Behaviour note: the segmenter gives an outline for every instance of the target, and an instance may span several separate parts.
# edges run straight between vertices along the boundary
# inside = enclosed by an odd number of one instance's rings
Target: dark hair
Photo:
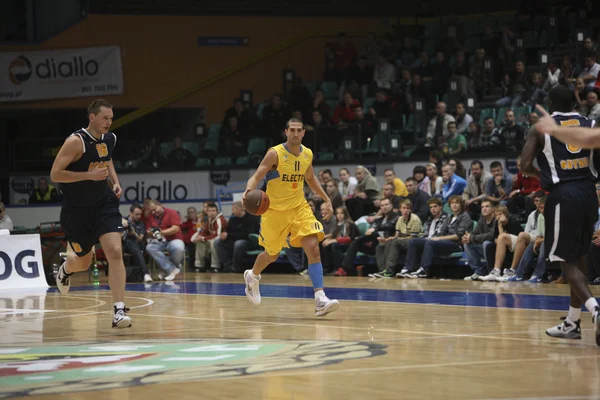
[[[485,118],[484,117],[484,122],[490,119],[493,120],[494,120],[494,118],[490,116],[489,116]]]
[[[568,112],[572,110],[573,102],[574,95],[568,87],[564,85],[559,85],[551,90],[549,96],[549,108],[552,112],[556,111],[561,112]]]
[[[471,164],[471,166],[476,165],[476,164],[479,165],[482,170],[484,167],[482,161],[478,160],[473,160]]]
[[[112,109],[113,105],[103,99],[96,99],[98,100],[94,100],[88,107],[87,109],[88,117],[90,113],[91,114],[98,115],[102,107],[108,108]]]
[[[413,177],[408,177],[407,179],[406,177],[405,183],[412,181],[416,183],[418,183],[416,179]]]
[[[207,202],[207,207],[208,209],[212,208],[217,209],[218,212],[218,207],[216,203],[212,202]]]
[[[329,169],[324,169],[322,173],[324,174],[326,173],[330,175],[331,176],[333,176],[332,171]]]
[[[483,203],[488,202],[486,203],[490,203],[491,207],[494,208],[497,206],[497,203],[494,201],[486,198],[481,201],[481,205],[483,205]]]
[[[426,174],[426,169],[425,167],[421,165],[418,165],[413,168],[413,176],[418,173]]]
[[[438,150],[431,150],[429,154],[430,158],[434,158],[440,161],[443,159],[443,154]]]
[[[436,197],[431,197],[427,202],[427,203],[429,206],[433,204],[435,204],[441,207],[442,205],[443,207],[443,203],[441,199],[442,198]]]
[[[540,190],[539,190],[535,192],[534,192],[533,196],[534,200],[536,198],[541,198],[546,196],[544,191]]]
[[[137,203],[133,203],[130,207],[129,211],[134,213],[135,209],[139,209],[143,211],[143,207],[141,205]]]
[[[38,179],[38,183],[44,181],[47,183],[48,181],[49,180],[45,177],[41,177]]]
[[[503,168],[502,164],[498,161],[495,161],[490,164],[490,170],[492,169],[499,168],[497,167]]]
[[[391,171],[395,176],[395,173],[393,169],[392,168],[388,168],[384,170],[384,173],[388,171]]]
[[[456,122],[455,121],[451,121],[447,123],[447,127],[451,126],[452,125],[456,126]]]
[[[540,197],[539,200],[539,204],[545,204],[547,197],[545,194],[544,196]]]
[[[285,129],[289,129],[289,125],[292,123],[300,123],[302,125],[302,129],[304,129],[304,125],[302,121],[303,120],[301,120],[297,118],[292,118],[287,121]]]
[[[350,175],[350,170],[349,172],[348,168],[347,168],[343,167],[345,168],[340,168],[339,172],[344,171],[349,175]]]

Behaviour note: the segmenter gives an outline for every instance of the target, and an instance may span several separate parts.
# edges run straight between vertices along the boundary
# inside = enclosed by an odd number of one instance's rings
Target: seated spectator
[[[348,130],[353,134],[356,139],[356,144],[362,149],[366,149],[368,144],[373,137],[374,133],[373,120],[365,117],[363,109],[361,105],[354,106],[355,117],[352,123],[348,125]]]
[[[152,168],[157,169],[168,165],[166,160],[161,154],[160,149],[159,142],[157,137],[153,137],[150,141],[146,143],[142,151],[142,157],[140,161],[140,166],[146,168]]]
[[[428,86],[424,84],[420,75],[414,74],[412,77],[412,79],[409,90],[406,97],[409,105],[409,112],[414,114],[416,101],[419,98],[424,100],[424,108],[429,110],[429,105],[434,102],[432,93]]]
[[[426,178],[426,171],[425,167],[421,165],[418,165],[413,168],[413,173],[412,177],[416,180],[418,188],[422,191],[421,185],[425,186],[426,184],[427,183],[423,184]]]
[[[246,256],[246,252],[252,248],[252,244],[249,238],[249,234],[257,234],[259,231],[260,219],[246,212],[240,201],[232,203],[232,215],[225,227],[223,227],[219,237],[215,239],[213,246],[219,260],[223,265],[223,272],[228,273],[233,273],[242,272],[244,269],[243,261]]]
[[[426,176],[423,181],[420,185],[420,189],[431,196],[440,196],[441,198],[444,183],[443,182],[443,178],[440,176],[438,176],[438,169],[435,163],[430,163],[425,167],[426,171]]]
[[[486,250],[487,246],[491,244],[495,239],[494,235],[496,228],[497,221],[495,215],[495,204],[485,198],[481,203],[481,215],[476,227],[472,233],[464,233],[462,240],[469,265],[474,273],[464,279],[474,281],[488,275],[488,271],[486,266],[482,266],[481,260],[485,258]]]
[[[251,110],[245,108],[243,103],[241,99],[237,98],[233,102],[233,106],[226,111],[222,122],[222,126],[227,126],[231,117],[237,117],[237,124],[240,130],[251,135],[253,122],[251,116]]]
[[[463,199],[458,195],[453,195],[449,200],[450,207],[454,215],[447,218],[441,228],[439,236],[435,236],[431,238],[415,238],[410,240],[407,251],[405,267],[401,272],[401,276],[413,279],[416,278],[428,278],[434,257],[446,256],[453,253],[462,251],[462,236],[467,232],[471,232],[473,224],[469,214],[463,211],[464,205]]]
[[[340,99],[346,89],[352,93],[353,97],[360,98],[362,103],[367,98],[368,88],[371,83],[373,78],[374,70],[372,66],[368,65],[368,61],[366,56],[360,56],[356,65],[351,68],[350,77],[340,86]]]
[[[221,138],[223,141],[223,148],[226,155],[237,158],[247,153],[249,134],[248,132],[244,132],[239,128],[237,117],[233,116],[229,118],[227,126],[224,126],[221,132]]]
[[[332,245],[337,242],[337,238],[334,234],[338,224],[342,223],[342,228],[346,229],[345,218],[346,212],[343,211],[343,207],[334,208],[336,211],[336,216],[333,216],[326,204],[322,202],[320,209],[322,218],[321,221],[323,226],[324,238],[320,245],[320,249],[323,262],[324,273],[332,273],[336,267],[340,265],[342,257],[337,258],[338,264],[334,263],[332,251]],[[354,236],[355,238],[357,235],[357,231]],[[337,216],[339,212],[341,216]]]
[[[382,199],[380,202],[381,218],[376,219],[372,227],[367,230],[364,236],[359,237],[351,243],[340,267],[335,274],[337,276],[356,275],[356,270],[354,263],[356,256],[359,251],[366,254],[375,255],[376,246],[384,239],[394,235],[396,222],[398,218],[398,214],[392,211],[392,205],[388,199]]]
[[[396,264],[396,259],[390,260],[389,257],[390,250],[393,242],[400,241],[408,242],[409,238],[421,236],[422,223],[420,219],[416,214],[412,213],[412,205],[410,200],[406,199],[401,202],[400,209],[400,215],[397,220],[395,227],[396,231],[395,235],[379,239],[379,243],[376,247],[376,259],[378,272],[372,275],[376,277],[390,278],[395,276],[393,268]],[[386,263],[390,261],[390,264]]]
[[[518,170],[519,171],[512,181],[512,189],[508,197],[507,207],[512,215],[519,215],[521,211],[524,211],[527,216],[536,209],[533,199],[535,194],[540,188],[540,183],[539,178],[523,174],[521,168],[521,157],[519,156],[516,161]]]
[[[392,183],[395,188],[395,195],[403,197],[407,197],[408,193],[405,183],[395,175],[394,170],[389,168],[384,170],[384,178],[387,183]]]
[[[390,90],[395,82],[395,69],[393,65],[388,62],[386,54],[382,52],[377,58],[377,62],[375,66],[373,77],[373,81],[376,88],[380,88]]]
[[[580,109],[580,114],[583,116],[591,120],[595,120],[596,122],[600,122],[600,104],[598,100],[598,94],[594,91],[589,91],[586,98],[586,105]]]
[[[509,151],[519,151],[524,147],[525,129],[521,126],[516,124],[515,115],[513,110],[510,109],[505,112],[505,118],[502,126],[500,135],[501,143],[501,149]]]
[[[492,174],[484,170],[484,167],[482,162],[478,160],[474,160],[471,164],[471,173],[467,180],[467,185],[462,195],[463,199],[465,200],[465,204],[473,220],[477,220],[481,214],[481,203],[486,197],[486,190],[488,183],[492,178]]]
[[[375,97],[376,99],[368,111],[368,116],[371,121],[382,119],[393,119],[396,105],[394,101],[390,98],[386,89],[377,89]]]
[[[526,102],[525,94],[528,83],[524,62],[518,60],[515,64],[515,69],[514,73],[505,75],[502,85],[505,90],[505,96],[495,102],[497,107],[504,107],[508,106],[517,107],[521,105],[525,100]]]
[[[455,116],[456,126],[456,132],[460,135],[467,135],[469,126],[473,121],[473,117],[467,113],[464,103],[457,103],[456,108]]]
[[[423,227],[422,231],[418,236],[428,239],[435,237],[441,236],[441,230],[448,216],[443,210],[443,203],[439,197],[431,197],[427,203],[429,207],[430,215]],[[390,248],[388,252],[388,256],[386,262],[386,268],[388,272],[395,273],[397,265],[404,264],[404,256],[406,255],[410,241],[402,238],[398,238],[390,243]],[[397,273],[396,278],[404,277],[409,274],[409,270],[407,268],[403,268],[401,272]]]
[[[467,143],[465,138],[462,134],[457,134],[455,122],[449,122],[447,126],[448,134],[441,143],[442,148],[441,146],[440,150],[442,150],[444,154],[449,155],[456,155],[463,152],[467,150]]]
[[[548,65],[547,77],[544,83],[543,90],[548,93],[554,88],[559,85],[559,80],[561,75],[561,71],[559,68],[558,62],[554,61],[550,61]]]
[[[191,152],[183,147],[183,143],[181,138],[178,136],[174,138],[174,143],[175,147],[168,155],[167,159],[167,163],[168,167],[180,169],[190,168],[194,166],[196,162],[196,159]]]
[[[338,191],[338,187],[333,179],[329,179],[326,184],[326,191],[331,201],[333,208],[334,209],[338,209],[337,208],[342,206],[344,203],[340,194]]]
[[[350,217],[345,207],[340,207],[336,209],[336,223],[330,238],[326,239],[322,242],[323,250],[322,256],[324,260],[324,266],[328,265],[327,271],[332,271],[336,267],[342,264],[343,257],[350,244],[358,237],[359,233],[358,229]]]
[[[346,91],[343,95],[342,100],[338,104],[335,109],[332,119],[333,123],[337,125],[349,123],[353,121],[355,116],[354,111],[354,107],[358,106],[360,103],[352,97],[350,92]]]
[[[0,229],[2,229],[12,231],[14,228],[13,222],[12,222],[11,218],[7,215],[6,210],[4,205],[1,201],[0,204]]]
[[[443,102],[439,102],[436,107],[436,116],[430,120],[427,130],[426,139],[427,140],[426,147],[435,147],[439,148],[439,144],[449,135],[448,130],[448,122],[455,122],[454,117],[451,115],[446,113],[446,104]]]
[[[528,126],[530,127],[532,126],[539,121],[539,114],[538,114],[535,112],[531,112],[528,117]]]
[[[331,112],[330,108],[325,99],[324,91],[320,88],[317,88],[313,94],[313,103],[312,107],[313,111],[316,110],[319,112],[325,122],[329,121],[331,116]]]
[[[197,231],[200,226],[201,222],[198,217],[196,207],[188,207],[187,210],[186,220],[180,226],[182,232],[183,238],[188,255],[190,259],[190,264],[194,266],[196,244],[191,242],[192,237]]]
[[[148,209],[150,214],[146,221],[148,243],[146,247],[146,251],[155,261],[158,266],[168,275],[163,278],[167,281],[171,281],[180,273],[185,254],[185,247],[180,227],[181,223],[180,217],[176,210],[162,206],[158,200],[148,200]],[[163,253],[166,249],[169,253],[168,256]],[[162,274],[159,273],[159,278],[162,279]]]
[[[537,209],[529,215],[525,229],[525,232],[521,232],[518,236],[514,257],[511,267],[512,273],[505,278],[509,281],[522,281],[525,275],[531,271],[530,267],[535,259],[538,258],[535,269],[528,283],[539,283],[546,271],[545,250],[543,245],[545,232],[545,221],[543,216],[546,198],[543,192],[536,192],[535,201]],[[521,260],[517,263],[513,261],[517,258]],[[540,257],[536,257],[539,253]]]
[[[600,64],[596,63],[596,54],[592,52],[586,52],[584,59],[584,67],[579,76],[584,82],[586,86],[586,91],[593,89],[600,71]]]
[[[381,188],[377,180],[373,177],[368,169],[361,165],[356,168],[356,178],[358,182],[355,189],[355,196],[346,200],[346,206],[351,217],[355,221],[361,217],[377,210],[375,203],[377,201],[381,198]]]
[[[499,205],[495,210],[495,214],[497,222],[494,236],[496,237],[495,242],[496,244],[494,261],[488,259],[488,265],[495,265],[489,274],[480,279],[484,281],[500,281],[504,280],[502,276],[502,266],[505,265],[507,251],[514,254],[516,247],[518,235],[524,230],[518,220],[514,217],[509,215],[507,207],[503,205]],[[512,270],[505,268],[504,273],[509,277],[513,275]]]
[[[132,204],[130,208],[130,213],[122,222],[123,227],[127,229],[124,233],[123,238],[123,251],[132,255],[134,265],[142,270],[143,278],[144,283],[149,283],[153,281],[151,275],[144,258],[143,252],[146,245],[145,242],[146,228],[142,218],[143,214],[142,206],[138,204]]]
[[[486,192],[487,199],[493,202],[505,205],[507,202],[508,196],[511,192],[512,186],[512,177],[505,174],[502,164],[497,161],[493,161],[490,166],[492,177],[487,183]]]
[[[383,198],[388,199],[392,204],[394,212],[398,212],[400,207],[400,203],[404,200],[404,197],[399,196],[395,195],[395,186],[391,183],[388,182],[383,185]],[[380,209],[376,215],[373,218],[379,217],[381,210]],[[373,222],[368,219],[368,222]]]
[[[462,178],[454,173],[454,168],[450,164],[446,164],[442,169],[442,178],[444,182],[442,193],[442,200],[445,204],[452,196],[461,196],[466,186],[466,181]],[[460,204],[464,205],[464,201]]]
[[[464,179],[466,179],[467,175],[466,176],[467,172],[464,166],[461,161],[457,158],[450,158],[447,160],[447,164],[451,166],[453,169],[455,174]]]
[[[526,104],[530,107],[535,107],[536,104],[546,104],[547,102],[549,92],[544,89],[544,81],[540,73],[534,72],[531,78],[531,83],[528,88],[527,95],[529,99]]]
[[[319,110],[315,109],[312,113],[312,120],[305,124],[306,133],[303,139],[303,143],[314,151],[318,151],[326,148],[327,142],[328,141],[327,137],[331,131],[330,126]]]
[[[38,187],[34,189],[29,198],[29,204],[48,203],[55,203],[60,202],[60,199],[58,191],[53,185],[48,184],[48,180],[42,176],[38,181]]]
[[[478,149],[481,145],[480,138],[481,140],[481,126],[475,122],[471,122],[469,125],[467,137],[467,147],[469,150]]]
[[[425,221],[429,215],[429,208],[428,201],[431,196],[419,189],[415,178],[410,177],[406,181],[406,185],[408,193],[407,199],[411,201],[411,211],[418,216],[421,221]]]
[[[580,114],[587,103],[587,95],[586,91],[585,84],[581,78],[576,78],[574,86],[573,91],[575,99],[577,105],[574,109],[580,110]]]
[[[206,272],[206,262],[210,257],[211,269],[215,272],[219,272],[221,265],[218,253],[215,249],[215,242],[227,228],[227,222],[223,215],[219,212],[218,207],[215,203],[210,202],[207,206],[208,223],[192,237],[191,241],[196,243],[196,249],[195,262],[194,266],[198,272]]]
[[[338,191],[342,197],[342,199],[344,202],[349,198],[353,197],[355,188],[357,184],[357,181],[355,177],[351,176],[349,170],[346,168],[341,168],[339,172],[339,178]]]

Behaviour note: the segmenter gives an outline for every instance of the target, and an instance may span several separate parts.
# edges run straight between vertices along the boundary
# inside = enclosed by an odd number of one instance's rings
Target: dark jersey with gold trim
[[[83,128],[71,134],[81,139],[83,151],[82,157],[68,166],[65,170],[76,172],[85,172],[90,171],[96,168],[106,168],[108,163],[112,160],[112,155],[117,139],[115,134],[111,132],[103,135],[100,139],[96,139],[93,135]],[[71,183],[61,183],[60,189],[64,196],[64,204],[69,206],[78,207],[87,207],[96,205],[106,200],[108,196],[114,196],[114,193],[108,185],[107,181],[98,181],[87,180]]]
[[[595,151],[563,143],[545,133],[543,150],[537,154],[537,159],[541,175],[540,181],[542,189],[550,190],[556,185],[560,183],[572,181],[583,181],[588,180],[593,183],[598,175],[593,162],[593,152]],[[551,115],[560,126],[568,126],[593,127],[595,122],[584,117],[576,113],[560,113],[556,112]]]

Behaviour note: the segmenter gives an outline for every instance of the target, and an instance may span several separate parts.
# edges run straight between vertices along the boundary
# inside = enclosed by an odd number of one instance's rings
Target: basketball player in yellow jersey
[[[252,270],[246,270],[244,274],[246,285],[245,293],[253,304],[260,305],[261,299],[259,287],[260,273],[271,263],[277,259],[281,250],[286,244],[287,237],[291,234],[290,245],[294,247],[302,247],[307,255],[309,264],[308,271],[313,285],[316,305],[315,316],[322,316],[339,309],[339,301],[328,299],[323,290],[323,271],[320,258],[319,243],[324,237],[323,227],[316,219],[304,197],[304,181],[323,199],[328,208],[333,212],[331,201],[315,177],[312,162],[313,156],[312,151],[301,144],[305,131],[302,121],[293,117],[287,122],[285,132],[287,139],[286,143],[280,144],[269,149],[254,175],[249,179],[243,199],[249,191],[254,190],[263,179],[267,178],[267,193],[270,200],[270,208],[262,215],[259,242],[266,250],[257,257]]]

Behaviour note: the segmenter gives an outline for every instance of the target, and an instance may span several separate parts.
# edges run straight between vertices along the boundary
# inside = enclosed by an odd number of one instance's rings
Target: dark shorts
[[[123,232],[122,219],[119,209],[119,200],[113,196],[112,197],[93,207],[76,207],[63,205],[60,218],[61,225],[64,231],[73,251],[80,257],[89,253],[93,246],[99,242],[99,237],[107,233],[114,232]]]
[[[545,245],[546,255],[551,262],[562,261],[570,263],[577,263],[581,257],[587,254],[591,242],[595,224],[598,219],[598,201],[594,183],[590,181],[576,181],[563,183],[553,188],[546,201],[544,210],[545,226]]]

